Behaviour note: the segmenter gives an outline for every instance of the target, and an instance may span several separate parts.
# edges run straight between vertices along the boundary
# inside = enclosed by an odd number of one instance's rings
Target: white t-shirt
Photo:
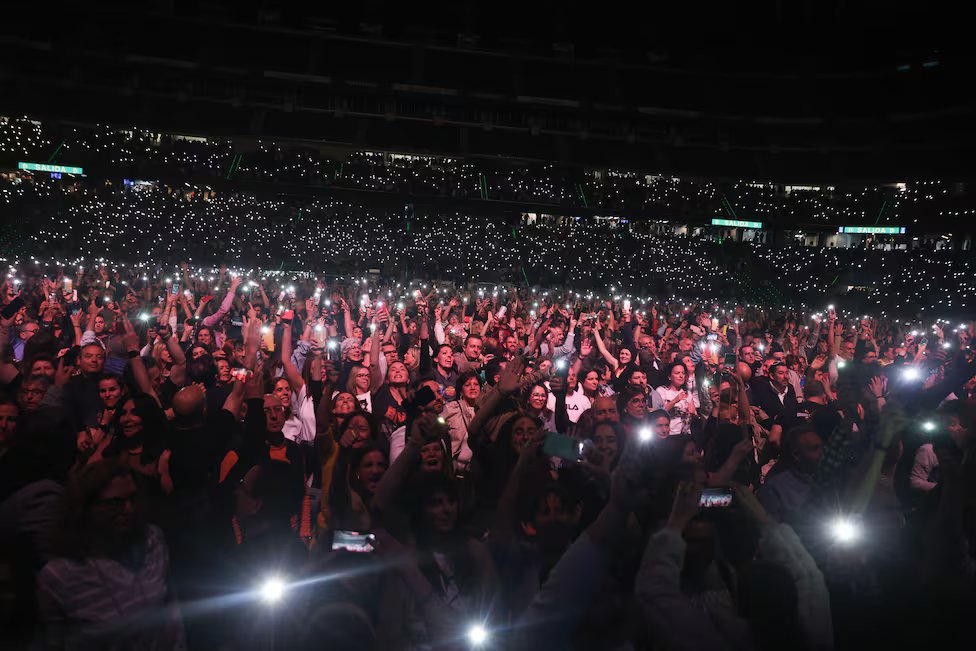
[[[567,412],[570,422],[576,423],[584,411],[588,410],[591,406],[591,402],[580,389],[578,384],[571,395],[567,394],[566,399]],[[556,400],[550,389],[547,403],[547,407],[551,412],[555,412]]]
[[[316,424],[314,402],[307,392],[307,388],[304,384],[297,394],[293,391],[291,395],[291,413],[282,430],[285,438],[297,442],[309,442],[314,441],[316,433]]]
[[[670,427],[670,435],[691,434],[691,406],[698,410],[700,404],[697,392],[693,392],[686,389],[675,389],[668,385],[659,387],[656,391],[665,405],[676,398],[683,390],[688,394],[685,399],[678,402],[668,411],[671,416]]]
[[[406,436],[405,426],[400,426],[391,433],[390,442],[390,453],[389,462],[391,466],[398,456],[402,453],[405,448]]]

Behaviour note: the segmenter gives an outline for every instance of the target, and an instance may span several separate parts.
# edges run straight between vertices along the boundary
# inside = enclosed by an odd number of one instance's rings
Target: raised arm
[[[391,465],[380,481],[375,494],[373,504],[375,509],[380,512],[389,509],[399,494],[411,471],[417,464],[420,457],[420,450],[426,442],[439,440],[448,434],[447,426],[435,415],[427,414],[413,420],[406,438],[404,449]]]
[[[381,320],[372,330],[370,336],[371,340],[370,345],[370,363],[369,367],[370,381],[370,389],[373,391],[377,390],[383,383],[383,377],[380,368],[381,343],[380,336],[380,331],[383,321]],[[389,317],[388,312],[385,307],[376,314],[378,319],[385,319],[392,321]]]
[[[619,360],[612,355],[606,348],[600,333],[600,325],[598,319],[592,330],[597,349],[608,363],[614,371],[619,367]]]
[[[230,310],[233,305],[237,289],[241,283],[241,277],[234,276],[227,292],[220,305],[215,313],[203,319],[203,325],[210,327],[218,323]]]
[[[474,450],[478,438],[487,422],[497,413],[499,405],[504,397],[518,392],[521,386],[521,375],[525,365],[524,357],[517,356],[508,363],[499,376],[499,380],[493,390],[487,391],[483,402],[468,426],[469,446]]]
[[[290,385],[293,392],[297,395],[304,386],[304,380],[301,373],[295,365],[292,359],[292,323],[291,319],[282,319],[283,331],[281,345],[281,359],[283,366],[284,374]]]
[[[255,370],[257,355],[259,349],[263,325],[263,321],[256,316],[252,316],[248,321],[245,337],[245,351],[243,363],[246,369]]]
[[[345,298],[339,297],[340,308],[343,312],[345,332],[345,337],[352,337],[353,335],[354,324],[350,307]]]
[[[177,386],[184,386],[186,379],[186,357],[184,352],[177,339],[172,334],[171,328],[168,324],[164,324],[159,327],[157,332],[164,343],[173,361],[169,378],[170,382]]]
[[[126,318],[122,320],[124,331],[121,339],[129,357],[129,365],[132,370],[134,380],[137,386],[142,393],[152,396],[157,404],[161,405],[159,398],[154,390],[145,365],[139,353],[140,348],[139,339],[130,321]]]

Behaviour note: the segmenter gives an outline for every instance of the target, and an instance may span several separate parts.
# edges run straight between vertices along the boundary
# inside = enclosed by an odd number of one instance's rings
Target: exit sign
[[[711,221],[711,225],[716,226],[738,227],[752,229],[762,229],[762,222],[737,220],[714,218]]]
[[[839,233],[858,234],[903,234],[907,231],[905,227],[891,226],[841,226],[838,230]]]
[[[58,165],[42,163],[18,162],[18,169],[29,171],[82,175],[84,168],[78,167]]]

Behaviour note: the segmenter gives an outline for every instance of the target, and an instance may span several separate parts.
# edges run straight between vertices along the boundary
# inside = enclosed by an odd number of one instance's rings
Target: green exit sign
[[[762,222],[737,220],[714,218],[711,221],[711,225],[716,226],[721,226],[736,227],[752,229],[762,229]]]
[[[907,231],[905,227],[893,226],[841,226],[838,230],[839,233],[858,234],[903,234]]]
[[[58,165],[42,163],[18,162],[18,169],[29,171],[82,175],[84,168],[78,167]]]

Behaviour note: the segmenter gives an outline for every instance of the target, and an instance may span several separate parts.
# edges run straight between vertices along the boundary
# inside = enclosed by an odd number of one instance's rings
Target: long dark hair
[[[143,448],[140,457],[140,463],[147,464],[157,460],[165,446],[165,437],[167,422],[165,414],[153,397],[147,394],[139,393],[123,397],[113,417],[110,431],[113,433],[113,441],[107,446],[105,456],[115,456],[121,451],[136,447],[141,443]],[[142,430],[135,441],[130,441],[122,434],[121,419],[124,404],[131,400],[134,404],[134,411],[142,421]]]
[[[329,504],[332,511],[331,521],[336,522],[342,522],[343,517],[352,510],[352,494],[356,493],[368,508],[372,501],[372,495],[368,495],[353,485],[353,479],[356,471],[365,456],[373,452],[380,452],[386,459],[389,468],[389,455],[370,442],[359,448],[340,449],[339,457],[333,469],[332,479],[329,489]]]

